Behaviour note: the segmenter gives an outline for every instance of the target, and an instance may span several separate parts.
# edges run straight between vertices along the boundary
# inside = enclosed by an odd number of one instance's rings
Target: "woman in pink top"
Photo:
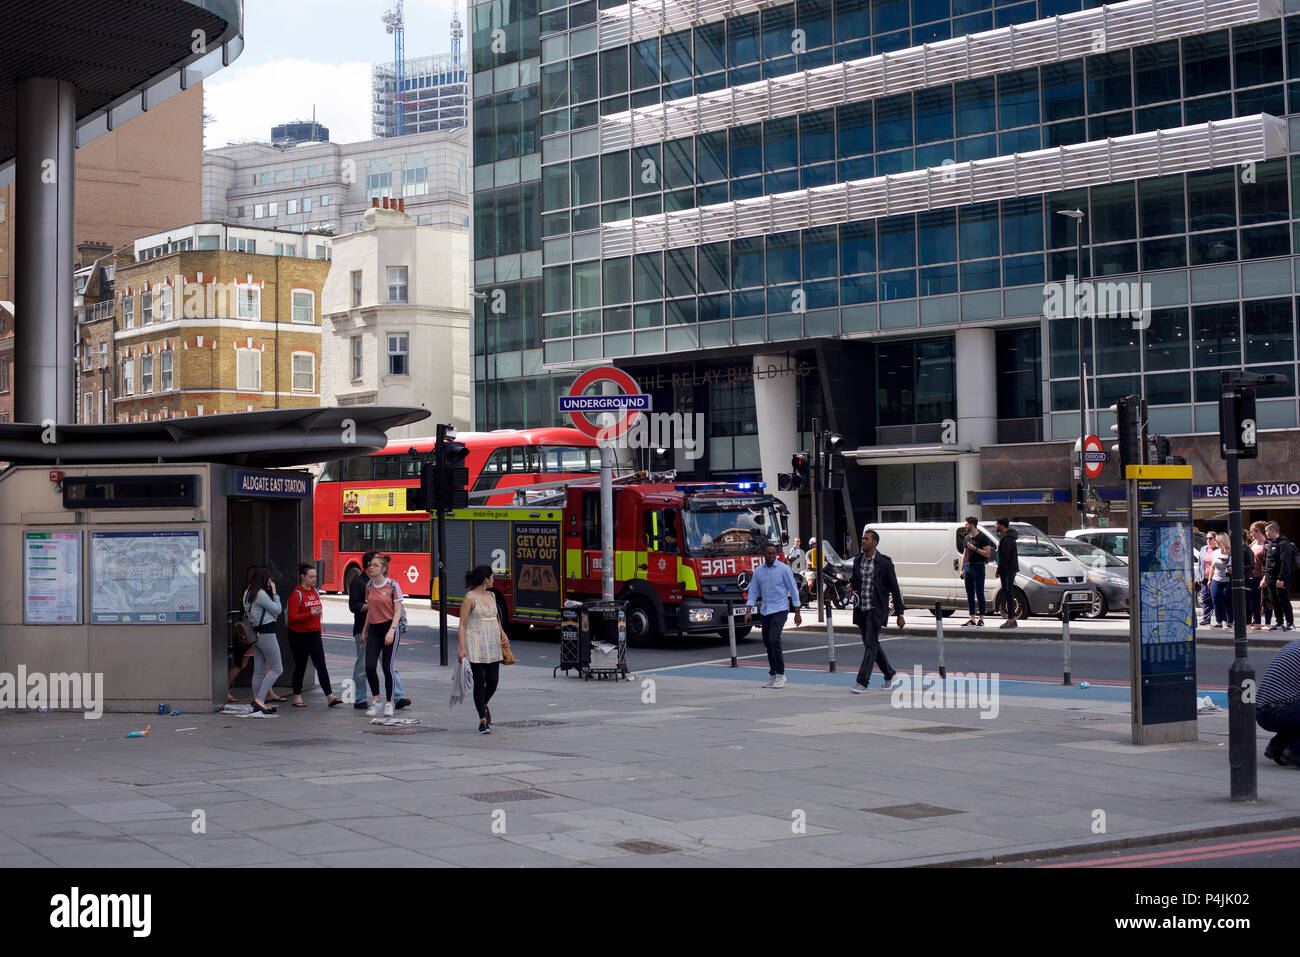
[[[377,716],[380,710],[378,667],[382,659],[386,696],[383,713],[386,718],[394,715],[392,661],[400,635],[399,625],[404,597],[396,583],[385,575],[383,559],[376,554],[366,569],[370,579],[366,587],[366,627],[363,640],[366,645],[366,675],[373,702],[366,712],[367,716]]]
[[[1206,533],[1206,543],[1200,554],[1199,572],[1202,601],[1202,616],[1201,623],[1208,625],[1213,613],[1213,605],[1210,590],[1210,582],[1213,571],[1213,559],[1217,549],[1216,533],[1212,531]]]

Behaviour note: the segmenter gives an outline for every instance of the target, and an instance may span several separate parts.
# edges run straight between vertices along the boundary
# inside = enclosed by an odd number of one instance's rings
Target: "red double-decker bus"
[[[406,490],[419,484],[420,461],[410,458],[411,447],[423,455],[433,449],[434,437],[393,440],[385,448],[371,455],[326,463],[317,479],[314,495],[315,536],[321,591],[344,591],[361,569],[361,555],[372,548],[391,556],[390,575],[399,581],[407,595],[429,597],[431,536],[428,513],[406,511]],[[510,505],[514,499],[513,488],[600,474],[600,454],[594,439],[573,428],[545,428],[519,431],[501,430],[484,433],[459,433],[456,440],[466,445],[471,506]],[[498,492],[487,497],[477,493]]]

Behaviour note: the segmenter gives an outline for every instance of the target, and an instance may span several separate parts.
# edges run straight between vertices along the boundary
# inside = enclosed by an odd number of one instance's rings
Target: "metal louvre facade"
[[[689,135],[927,88],[933,85],[981,77],[1281,17],[1280,0],[1131,0],[1125,2],[841,63],[606,116],[600,122],[601,150],[606,151],[670,140]]]
[[[1202,170],[1242,163],[1261,162],[1287,155],[1287,125],[1283,119],[1262,115],[945,166],[711,206],[604,226],[600,244],[604,257],[619,256],[809,228],[1088,186]]]
[[[749,13],[779,5],[773,0],[758,2],[750,0],[642,0],[601,11],[599,25],[599,42],[602,49],[628,42]]]

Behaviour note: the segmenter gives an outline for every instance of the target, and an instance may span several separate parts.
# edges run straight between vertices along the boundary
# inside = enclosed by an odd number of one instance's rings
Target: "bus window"
[[[582,499],[582,548],[590,550],[602,548],[599,524],[600,505],[599,492],[584,492]]]
[[[371,549],[371,522],[345,522],[340,524],[340,540],[339,551],[348,552],[363,552]]]
[[[425,538],[423,531],[428,526],[428,522],[413,521],[400,523],[402,525],[399,546],[396,551],[410,553],[425,551]]]
[[[362,456],[342,461],[341,480],[346,482],[363,481],[373,481],[373,456]]]
[[[317,480],[319,482],[330,482],[337,481],[341,471],[341,460],[334,460],[324,464]]]
[[[393,480],[403,478],[405,474],[403,466],[405,461],[409,461],[409,457],[404,455],[394,455],[390,454],[372,456],[374,463],[374,480]]]
[[[508,449],[509,457],[509,471],[515,473],[524,473],[528,471],[526,460],[526,447],[516,446]]]

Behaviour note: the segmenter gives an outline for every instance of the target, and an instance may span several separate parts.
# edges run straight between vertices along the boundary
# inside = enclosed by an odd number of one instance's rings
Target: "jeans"
[[[293,683],[293,693],[301,696],[303,683],[309,660],[315,669],[323,692],[328,696],[332,694],[332,690],[325,659],[322,634],[319,630],[311,632],[299,632],[289,628],[288,637],[294,660]]]
[[[1202,611],[1201,624],[1209,624],[1213,613],[1213,603],[1211,590],[1208,581],[1203,580],[1201,584],[1201,599]]]
[[[480,719],[486,719],[487,705],[498,686],[500,661],[488,663],[470,663],[473,680],[473,692],[474,702]]]
[[[858,617],[858,624],[864,647],[864,656],[857,677],[857,682],[865,687],[868,686],[873,667],[878,663],[886,685],[893,679],[895,671],[890,664],[880,643],[879,637],[881,625],[872,614],[862,612]]]
[[[1212,580],[1210,584],[1210,589],[1216,623],[1221,624],[1226,623],[1233,624],[1231,582]]]
[[[1261,704],[1256,707],[1256,720],[1259,727],[1275,734],[1268,747],[1280,752],[1291,750],[1290,757],[1300,760],[1299,748],[1292,748],[1300,738],[1300,701],[1283,704]]]
[[[354,692],[354,702],[361,702],[365,700],[368,681],[366,670],[366,645],[361,642],[361,632],[354,635],[357,656],[352,677]],[[406,697],[403,690],[399,674],[394,666],[392,670],[394,686],[394,700],[398,701]]]
[[[1261,588],[1262,577],[1250,577],[1248,581],[1250,613],[1250,625],[1261,625],[1261,613],[1263,624],[1271,624],[1272,618],[1272,608],[1263,608],[1264,598]]]
[[[1015,573],[1000,576],[1001,589],[1004,597],[1004,609],[1008,617],[1014,618],[1019,616],[1018,602],[1015,597]]]
[[[392,621],[367,624],[366,658],[366,673],[371,696],[379,697],[379,685],[378,672],[381,661],[385,680],[386,701],[390,702],[394,700],[394,673],[392,669],[392,661],[400,641],[400,632],[395,635],[392,645],[385,643],[386,634],[392,629]]]
[[[973,563],[967,562],[963,575],[964,579],[970,617],[976,617],[976,609],[978,603],[978,617],[983,618],[986,610],[986,600],[984,588],[986,576],[986,565],[982,563]]]
[[[1276,623],[1280,625],[1294,626],[1293,613],[1289,591],[1289,581],[1277,579],[1270,582],[1268,586],[1269,600],[1273,606]]]
[[[267,697],[283,670],[282,658],[276,633],[272,631],[258,633],[258,640],[253,649],[253,670],[250,684],[253,692],[253,699],[265,703]]]
[[[784,674],[784,663],[781,644],[782,631],[788,616],[788,612],[779,612],[761,616],[761,624],[762,635],[769,662],[769,674],[773,676]]]

